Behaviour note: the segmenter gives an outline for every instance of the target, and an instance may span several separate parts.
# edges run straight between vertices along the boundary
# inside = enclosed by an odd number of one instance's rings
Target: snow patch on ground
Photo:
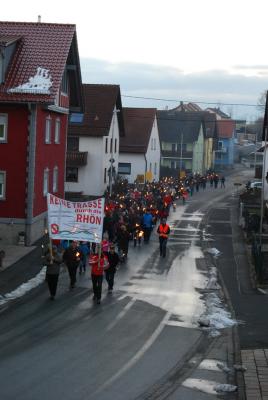
[[[3,296],[0,296],[0,305],[3,305],[10,301],[21,297],[34,288],[38,286],[43,282],[44,282],[46,271],[46,267],[45,267],[41,269],[41,270],[35,277],[24,283],[17,288],[11,292]]]

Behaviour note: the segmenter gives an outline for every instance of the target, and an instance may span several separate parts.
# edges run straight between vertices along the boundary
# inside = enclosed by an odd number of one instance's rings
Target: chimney
[[[41,15],[38,15],[38,23],[41,23]]]

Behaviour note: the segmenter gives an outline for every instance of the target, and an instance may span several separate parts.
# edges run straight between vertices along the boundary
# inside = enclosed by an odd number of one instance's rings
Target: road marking
[[[257,288],[258,291],[265,295],[267,295],[267,291],[263,290],[265,289]]]
[[[119,321],[121,319],[125,316],[127,312],[134,304],[136,300],[135,296],[134,298],[131,299],[131,300],[123,309],[117,316],[112,323],[109,324],[106,330],[107,332],[111,330]]]
[[[102,385],[98,390],[93,393],[96,394],[102,391],[110,385],[119,378],[131,368],[144,354],[152,345],[165,327],[172,313],[168,312],[167,312],[162,320],[159,324],[158,326],[153,333],[141,348],[122,368]]]

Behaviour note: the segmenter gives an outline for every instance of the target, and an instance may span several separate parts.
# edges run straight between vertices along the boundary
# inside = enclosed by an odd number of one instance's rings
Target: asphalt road
[[[54,302],[49,301],[47,289],[44,283],[1,312],[0,339],[0,400],[55,400],[62,397],[66,400],[96,400],[165,399],[213,399],[216,395],[193,389],[183,383],[197,372],[192,358],[202,361],[220,345],[218,339],[209,338],[206,332],[199,328],[198,319],[205,310],[204,290],[208,280],[207,270],[200,260],[204,259],[202,249],[212,245],[227,254],[219,267],[227,277],[233,256],[229,249],[232,243],[229,202],[233,200],[234,182],[242,177],[239,172],[239,178],[234,175],[226,180],[226,189],[208,189],[193,196],[185,208],[180,204],[169,220],[172,230],[166,259],[159,258],[157,236],[153,233],[150,245],[131,250],[128,262],[122,266],[116,276],[116,285],[113,295],[108,294],[105,283],[102,304],[93,304],[89,273],[79,277],[77,288],[73,291],[68,291],[68,277],[66,271],[61,274],[57,297]],[[227,358],[224,341],[221,353]],[[222,375],[217,379],[227,382]],[[233,282],[231,274],[227,281]]]

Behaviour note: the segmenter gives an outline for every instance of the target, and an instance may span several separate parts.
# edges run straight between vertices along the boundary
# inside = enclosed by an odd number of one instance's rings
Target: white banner
[[[99,198],[93,201],[81,202],[71,202],[57,197],[50,193],[47,195],[48,213],[48,223],[49,235],[51,239],[56,239],[86,241],[100,243],[102,239],[104,212],[104,198]]]

